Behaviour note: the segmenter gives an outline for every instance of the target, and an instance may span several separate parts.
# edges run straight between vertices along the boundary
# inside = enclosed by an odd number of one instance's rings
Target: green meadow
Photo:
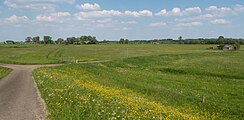
[[[50,58],[55,58],[57,61],[70,55],[83,61],[108,59],[112,62],[77,64],[68,64],[60,66],[39,68],[34,71],[34,76],[41,94],[47,105],[50,119],[145,119],[224,119],[243,119],[244,115],[244,71],[244,50],[235,51],[207,50],[206,48],[214,45],[96,45],[92,46],[56,46],[58,50],[63,50],[61,57],[55,57],[55,52],[50,54]],[[48,46],[44,46],[37,49],[42,49]]]
[[[71,63],[75,61],[75,60],[82,61],[106,60],[123,59],[129,57],[141,56],[156,55],[167,53],[171,54],[172,53],[199,53],[206,52],[210,51],[205,49],[211,46],[215,46],[213,45],[172,45],[168,44],[164,45],[111,45],[81,45],[77,46],[71,45],[37,45],[33,44],[21,45],[17,45],[0,45],[0,63],[23,64],[46,64],[67,63]]]

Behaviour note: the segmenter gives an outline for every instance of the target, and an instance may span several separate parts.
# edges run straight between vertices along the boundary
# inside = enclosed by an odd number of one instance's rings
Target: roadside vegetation
[[[11,69],[2,67],[0,67],[0,79],[1,79],[6,76],[11,72]]]
[[[117,59],[124,55],[124,51],[119,56],[116,51],[109,54],[114,56],[109,58],[115,58],[112,62],[83,64],[72,64],[61,66],[40,68],[34,71],[34,77],[43,98],[47,104],[50,119],[134,119],[227,119],[242,119],[244,116],[244,90],[244,61],[243,50],[237,51],[211,51],[204,49],[207,46],[184,45],[180,46],[174,45],[158,45],[151,47],[143,46],[144,51],[140,54],[139,50],[131,52],[131,56],[123,59]],[[128,49],[137,48],[134,46]],[[103,48],[105,53],[107,48]],[[121,49],[128,48],[123,46]],[[120,50],[119,46],[115,47]],[[106,54],[98,54],[102,56]]]

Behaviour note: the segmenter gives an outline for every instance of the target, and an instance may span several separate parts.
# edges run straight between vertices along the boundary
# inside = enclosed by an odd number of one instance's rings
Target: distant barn
[[[223,50],[235,50],[235,47],[232,45],[224,45]]]
[[[231,45],[221,45],[217,46],[219,48],[217,49],[224,50],[235,50],[235,46]]]

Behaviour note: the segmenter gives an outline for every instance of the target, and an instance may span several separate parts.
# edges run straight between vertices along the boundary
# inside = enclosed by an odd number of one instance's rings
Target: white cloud
[[[170,14],[173,16],[177,16],[181,15],[181,9],[179,8],[173,8]]]
[[[98,24],[95,26],[99,27],[108,28],[117,28],[118,26],[122,27],[121,26],[125,27],[127,25],[131,24],[135,24],[138,22],[134,21],[124,21],[114,20],[111,18],[104,18],[106,19],[101,19],[97,20],[93,21],[95,20],[90,20],[87,22],[92,22],[94,24]],[[119,30],[121,30],[120,28]]]
[[[228,21],[224,19],[216,19],[210,22],[213,24],[231,24],[233,22],[229,21]]]
[[[164,9],[154,15],[158,16],[180,16],[181,14],[181,9],[179,8],[174,8],[170,11],[166,11],[168,10]]]
[[[227,12],[231,11],[231,8],[226,7],[222,7],[218,8],[217,6],[210,6],[207,8],[205,9],[209,11],[215,11],[213,12],[218,11],[223,12]]]
[[[93,18],[104,18],[108,17],[121,16],[126,16],[137,17],[152,16],[152,12],[148,10],[136,11],[127,11],[123,12],[115,10],[104,10],[100,11],[91,11],[83,12],[75,13],[74,16],[76,20],[87,20]]]
[[[110,23],[119,24],[135,24],[138,22],[134,21],[124,21],[114,20],[110,18],[104,18],[106,19],[101,19],[94,21],[101,24],[106,23],[106,24],[108,23],[112,24]]]
[[[149,26],[151,27],[155,27],[166,26],[167,24],[163,22],[158,22],[154,23],[150,23]]]
[[[124,14],[128,16],[139,17],[148,16],[152,16],[152,12],[148,10],[143,10],[141,11],[125,11]]]
[[[105,17],[118,16],[122,14],[120,11],[112,10],[105,10],[101,11],[95,11],[83,12],[75,13],[74,16],[76,20],[86,20],[90,18],[101,18]]]
[[[194,21],[205,20],[209,20],[219,17],[218,15],[208,14],[203,14],[201,15],[192,17],[180,18],[176,18],[175,21]]]
[[[68,12],[55,12],[57,13],[44,14],[46,15],[42,14],[43,15],[37,15],[36,18],[37,21],[52,22],[56,20],[59,20],[57,21],[62,22],[61,18],[63,18],[71,16],[72,15]]]
[[[16,8],[17,7],[16,3],[13,2],[9,0],[5,0],[4,3],[7,7],[12,8]]]
[[[121,24],[136,24],[138,22],[136,21],[121,21]]]
[[[186,8],[183,12],[183,14],[187,15],[196,14],[201,14],[202,11],[201,10],[199,7],[195,7],[191,8]]]
[[[19,16],[13,15],[7,18],[2,19],[4,20],[0,20],[0,23],[27,23],[31,20],[26,16]]]
[[[53,12],[57,6],[57,5],[63,3],[72,4],[76,1],[74,0],[4,0],[4,6],[5,4],[8,8],[13,9],[27,9],[38,10],[51,11]]]
[[[236,6],[235,4],[234,10],[237,12],[244,12],[244,6],[237,4]]]
[[[175,21],[188,21],[186,22],[193,21],[207,21],[213,24],[228,24],[232,23],[231,21],[227,21],[224,19],[222,19],[226,16],[233,15],[238,15],[238,13],[244,11],[244,7],[241,5],[237,5],[233,8],[225,7],[209,6],[209,7],[205,9],[204,14],[201,14],[197,16],[191,17],[180,18],[176,18]],[[179,25],[183,26],[186,24],[180,24]],[[186,26],[188,25],[187,23]]]
[[[201,10],[199,7],[194,7],[192,8],[187,8],[184,10],[183,11],[179,8],[173,8],[172,10],[168,11],[165,9],[164,9],[154,15],[159,16],[177,16],[190,15],[197,14],[201,14],[202,11]]]
[[[225,16],[230,14],[234,14],[232,15],[236,14],[231,8],[227,7],[222,7],[212,6],[208,6],[210,7],[206,8],[206,11],[211,12],[209,13],[214,15],[221,16]]]
[[[108,19],[103,19],[97,20],[97,23],[110,23],[114,21],[110,18],[106,18]]]
[[[210,18],[213,18],[218,16],[219,15],[207,14],[203,14],[205,15],[200,15],[201,18],[208,18],[206,19]]]
[[[50,15],[57,17],[65,17],[70,16],[72,15],[68,12],[56,12],[58,13],[53,13]]]
[[[84,10],[99,10],[100,9],[100,5],[96,3],[92,4],[88,3],[83,3],[85,4],[77,5],[77,8]]]
[[[54,21],[54,18],[51,16],[42,15],[38,15],[37,17],[36,15],[36,20],[39,21],[43,21],[50,22]]]
[[[159,12],[154,15],[158,16],[167,16],[168,14],[166,9],[164,9]]]
[[[187,27],[200,26],[204,24],[201,22],[190,22],[188,23],[180,23],[176,25],[178,26]]]
[[[123,26],[122,30],[126,31],[130,29],[126,27],[124,27]]]

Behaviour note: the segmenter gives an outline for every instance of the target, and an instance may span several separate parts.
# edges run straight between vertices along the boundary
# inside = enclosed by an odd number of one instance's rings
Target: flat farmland
[[[56,49],[63,49],[62,57],[72,56],[85,61],[94,60],[109,59],[113,61],[103,63],[69,64],[61,66],[39,68],[34,71],[34,77],[43,98],[47,105],[50,119],[140,119],[242,119],[244,116],[244,90],[244,53],[243,49],[238,51],[207,50],[206,48],[214,45],[101,45],[95,46],[56,46]],[[61,58],[51,55],[54,58]]]
[[[170,53],[168,54],[175,53],[179,54],[182,53],[197,53],[208,52],[210,51],[205,49],[211,46],[215,46],[213,45],[169,45],[113,45],[81,45],[77,46],[71,45],[37,45],[32,44],[28,45],[0,45],[0,63],[23,64],[46,64],[67,63],[71,63],[75,61],[75,60],[82,61],[106,60],[123,59],[129,57],[141,56],[156,55]]]

